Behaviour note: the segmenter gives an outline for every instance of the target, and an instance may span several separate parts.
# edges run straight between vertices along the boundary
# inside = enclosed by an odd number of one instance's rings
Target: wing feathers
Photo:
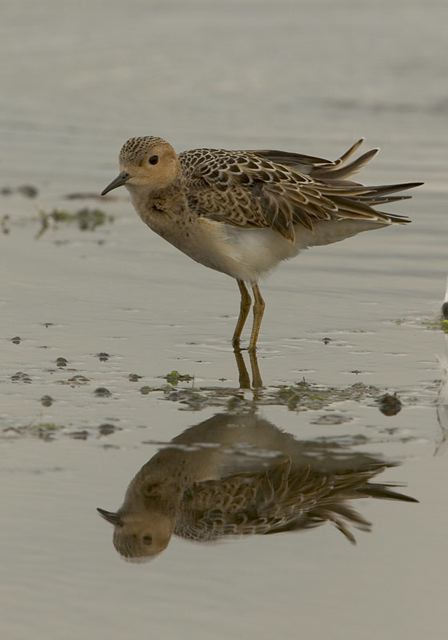
[[[410,221],[405,217],[376,210],[374,206],[391,203],[411,196],[391,195],[419,186],[421,182],[367,186],[346,179],[358,171],[378,153],[378,149],[369,150],[347,164],[363,143],[361,138],[334,162],[312,156],[274,150],[246,151],[229,151],[218,149],[199,149],[185,152],[179,155],[186,183],[187,197],[190,209],[198,215],[221,221],[230,225],[245,227],[272,228],[293,243],[300,225],[312,231],[317,223],[332,220],[372,220],[380,224],[403,223]]]

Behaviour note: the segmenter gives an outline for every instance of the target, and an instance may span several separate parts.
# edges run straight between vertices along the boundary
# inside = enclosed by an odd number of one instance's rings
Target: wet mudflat
[[[446,373],[438,360],[448,346],[439,317],[446,279],[446,99],[443,81],[445,7],[433,2],[430,11],[416,2],[387,8],[387,21],[379,8],[351,2],[332,4],[257,3],[109,3],[106,29],[103,3],[90,3],[87,13],[49,1],[38,4],[45,23],[37,28],[34,4],[9,6],[1,28],[3,102],[0,123],[7,145],[0,184],[1,375],[0,379],[1,635],[9,639],[134,637],[146,633],[167,638],[295,638],[299,634],[336,638],[444,638],[445,622],[447,512]],[[394,208],[412,217],[413,225],[364,234],[336,245],[314,249],[279,267],[262,286],[267,304],[257,361],[233,354],[229,342],[238,309],[238,291],[232,280],[192,262],[141,226],[124,192],[99,200],[97,195],[115,174],[118,149],[126,137],[138,134],[162,134],[177,146],[275,147],[334,158],[360,134],[384,150],[365,176],[371,182],[426,180],[413,199]],[[266,536],[241,530],[243,519],[224,523],[209,515],[192,524],[195,483],[206,482],[217,501],[223,478],[274,487],[268,500],[263,489],[260,500],[272,510],[290,495],[281,490],[339,474],[376,469],[372,484],[400,483],[392,490],[419,500],[416,504],[377,496],[344,498],[360,518],[343,517],[335,496],[330,510],[322,493],[311,510]],[[100,519],[95,507],[116,512],[134,475],[148,462],[160,459],[163,473],[157,480],[155,504],[181,463],[193,468],[180,503],[166,490],[173,530],[149,565],[125,562],[112,545],[112,525]],[[19,44],[28,51],[14,71],[6,60]],[[97,40],[86,39],[85,25],[102,25]],[[283,48],[287,63],[280,74],[274,44]],[[425,42],[425,55],[414,47],[417,35]],[[263,380],[262,388],[250,388],[255,373]],[[163,519],[159,507],[151,525]],[[135,85],[147,79],[135,97]]]

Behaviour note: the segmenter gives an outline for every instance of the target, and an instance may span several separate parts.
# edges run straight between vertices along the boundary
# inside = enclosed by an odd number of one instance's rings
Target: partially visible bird
[[[448,277],[447,280],[445,296],[441,311],[442,313],[442,317],[444,320],[448,320]]]
[[[232,340],[235,349],[239,348],[241,335],[252,301],[246,285],[251,285],[254,299],[254,318],[249,345],[249,351],[255,351],[265,306],[258,284],[261,277],[283,260],[293,257],[307,247],[334,243],[366,230],[409,222],[408,218],[383,212],[375,208],[410,196],[394,195],[422,184],[418,182],[375,186],[366,186],[348,179],[376,155],[379,149],[372,149],[348,163],[363,141],[359,140],[336,161],[295,153],[273,150],[230,151],[222,149],[194,149],[177,154],[171,145],[160,137],[130,138],[121,149],[119,157],[120,173],[103,191],[102,195],[124,184],[129,190],[134,207],[144,222],[158,234],[197,262],[235,278],[241,294],[240,312]]]
[[[436,453],[440,455],[441,453],[446,451],[448,447],[448,330],[446,326],[448,319],[448,279],[447,277],[444,301],[442,305],[442,320],[441,324],[445,334],[445,346],[444,353],[439,358],[439,362],[441,370],[441,380],[436,407],[438,421],[440,428],[440,440],[436,448]]]
[[[350,526],[366,531],[370,530],[371,524],[351,506],[350,501],[367,497],[412,502],[416,500],[393,490],[394,484],[371,481],[390,465],[371,456],[355,453],[341,457],[332,456],[323,444],[299,442],[270,423],[254,414],[219,414],[183,432],[141,468],[128,487],[122,507],[115,513],[98,508],[100,515],[114,526],[113,542],[116,549],[126,559],[148,559],[160,553],[168,544],[173,533],[184,538],[205,542],[216,540],[222,537],[255,534],[269,534],[306,529],[330,522],[351,542],[356,542]]]

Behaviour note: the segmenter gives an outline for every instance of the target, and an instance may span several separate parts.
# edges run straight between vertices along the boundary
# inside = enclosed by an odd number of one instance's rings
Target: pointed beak
[[[114,512],[110,512],[100,508],[97,508],[98,513],[103,517],[106,521],[115,526],[121,526],[122,524],[121,518],[120,518],[119,514]]]
[[[105,195],[112,190],[123,185],[128,181],[130,177],[128,173],[124,172],[121,172],[106,188],[102,191],[101,196]]]

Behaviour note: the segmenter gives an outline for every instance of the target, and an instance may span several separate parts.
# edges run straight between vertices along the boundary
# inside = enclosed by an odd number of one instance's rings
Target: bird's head
[[[176,179],[180,170],[180,164],[176,153],[172,146],[161,138],[149,136],[130,138],[123,146],[119,155],[119,163],[120,173],[103,191],[101,195],[105,195],[112,190],[124,184],[128,189],[144,189],[148,191],[162,191],[171,185]]]
[[[119,554],[126,560],[149,560],[156,556],[168,546],[174,527],[173,519],[167,514],[156,511],[145,513],[124,513],[120,510],[116,512],[111,512],[98,508],[98,512],[103,518],[114,526],[113,543]]]

